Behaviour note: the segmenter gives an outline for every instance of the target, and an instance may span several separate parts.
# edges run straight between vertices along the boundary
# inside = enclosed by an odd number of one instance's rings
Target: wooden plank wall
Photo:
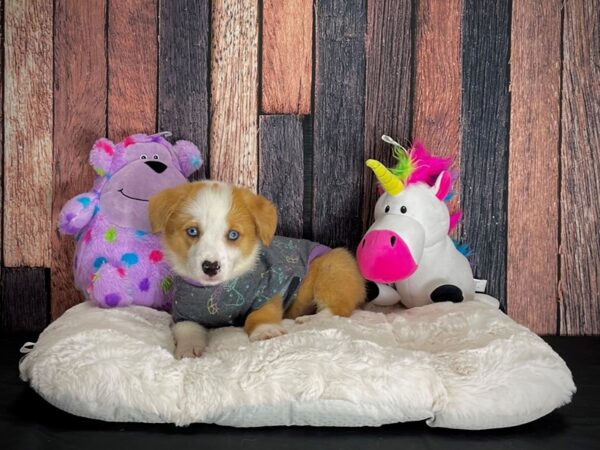
[[[489,280],[488,292],[499,298],[506,312],[541,334],[600,334],[600,163],[593,152],[600,146],[599,0],[447,0],[143,0],[3,0],[0,26],[2,102],[0,193],[1,218],[0,327],[7,332],[36,331],[81,300],[71,281],[72,240],[56,233],[57,212],[68,198],[91,187],[92,174],[86,159],[93,142],[102,135],[118,141],[131,132],[172,130],[174,139],[191,139],[203,150],[209,177],[240,183],[274,199],[280,205],[280,233],[354,247],[370,221],[375,197],[372,175],[363,166],[367,156],[391,162],[390,149],[379,140],[385,132],[407,145],[416,137],[437,153],[453,157],[462,177],[455,204],[463,208],[464,218],[456,234],[474,248],[475,275]]]

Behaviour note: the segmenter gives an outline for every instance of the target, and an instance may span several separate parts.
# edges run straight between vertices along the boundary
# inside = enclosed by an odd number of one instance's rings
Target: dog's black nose
[[[202,264],[202,269],[205,274],[212,277],[216,275],[220,269],[219,261],[215,261],[211,262],[212,261],[204,260]]]
[[[146,164],[153,170],[157,173],[159,174],[163,172],[167,169],[167,166],[163,163],[159,161],[146,161],[145,164]]]

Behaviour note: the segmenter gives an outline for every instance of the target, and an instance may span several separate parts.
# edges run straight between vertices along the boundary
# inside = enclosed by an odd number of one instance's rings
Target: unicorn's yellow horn
[[[366,165],[372,170],[386,193],[393,196],[398,195],[402,191],[404,187],[403,183],[386,168],[383,164],[376,160],[370,159],[366,161]]]

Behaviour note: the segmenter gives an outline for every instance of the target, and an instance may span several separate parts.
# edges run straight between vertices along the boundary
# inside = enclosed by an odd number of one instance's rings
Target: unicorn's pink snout
[[[367,233],[363,238],[358,247],[357,254],[357,259],[361,273],[368,280],[381,283],[390,283],[402,280],[413,274],[417,270],[417,265],[406,243],[401,239],[397,233],[389,230],[374,230]]]

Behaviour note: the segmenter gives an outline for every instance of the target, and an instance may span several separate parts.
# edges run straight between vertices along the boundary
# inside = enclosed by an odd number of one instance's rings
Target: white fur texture
[[[33,350],[20,362],[20,376],[51,404],[77,415],[110,421],[169,422],[179,425],[201,422],[244,427],[278,425],[367,426],[426,419],[430,426],[469,429],[507,427],[532,421],[569,402],[575,390],[571,373],[561,358],[544,341],[491,306],[476,301],[458,304],[440,303],[407,310],[395,310],[387,314],[358,310],[351,319],[321,316],[302,325],[286,319],[283,323],[289,334],[263,341],[251,342],[241,328],[223,328],[209,331],[208,347],[200,358],[175,360],[170,315],[143,307],[100,309],[86,303],[75,306],[44,330]]]

